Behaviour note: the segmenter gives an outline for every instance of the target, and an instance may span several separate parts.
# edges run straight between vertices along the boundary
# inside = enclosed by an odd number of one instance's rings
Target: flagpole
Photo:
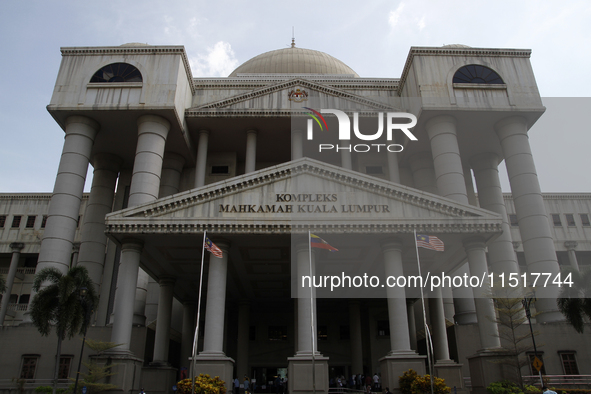
[[[200,275],[199,290],[197,310],[196,319],[196,325],[193,343],[192,355],[191,368],[191,393],[195,394],[195,372],[196,367],[195,362],[198,344],[200,320],[200,308],[201,300],[202,286],[204,266],[204,256],[206,236],[206,230],[204,230],[203,240],[202,247],[202,253]]]
[[[311,233],[309,229],[308,232],[309,257],[310,271],[310,279],[311,277],[310,286],[310,306],[311,324],[312,360],[312,378],[313,394],[316,394],[315,381],[315,340],[314,319],[313,296],[313,283],[312,262],[311,239]]]
[[[425,335],[427,348],[427,352],[429,365],[430,376],[431,390],[431,394],[434,394],[433,375],[433,365],[430,348],[432,350],[432,341],[430,333],[427,324],[424,298],[423,287],[421,284],[420,290],[422,306],[422,310],[424,323]],[[417,239],[416,229],[413,229],[416,253],[417,257],[418,271],[419,277],[422,277]]]

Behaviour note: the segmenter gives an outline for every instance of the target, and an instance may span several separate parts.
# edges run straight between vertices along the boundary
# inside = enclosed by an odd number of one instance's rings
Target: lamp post
[[[79,290],[79,294],[80,302],[84,309],[84,318],[83,322],[84,326],[84,332],[82,345],[80,355],[76,376],[74,388],[72,393],[76,394],[78,385],[80,371],[84,348],[87,331],[90,319],[90,313],[92,312],[93,306],[92,300],[88,300],[86,296],[87,296],[88,289],[85,287],[81,287]]]
[[[531,302],[536,300],[535,298],[531,297],[527,298],[526,296],[522,301],[523,306],[528,320],[532,339],[534,350],[534,354],[536,358],[538,357],[535,339],[531,322],[531,315],[530,306]],[[543,388],[544,384],[542,376],[541,368],[537,371],[539,372],[540,382]]]

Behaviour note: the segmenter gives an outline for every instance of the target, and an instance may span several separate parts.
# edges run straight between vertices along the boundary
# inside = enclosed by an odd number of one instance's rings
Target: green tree
[[[77,394],[82,392],[82,387],[87,387],[87,394],[96,394],[104,391],[117,389],[117,386],[112,384],[101,382],[106,378],[115,374],[110,370],[117,364],[100,364],[93,360],[86,362],[82,362],[89,372],[85,373],[80,372],[81,379],[77,390]],[[99,354],[119,345],[113,342],[105,342],[88,339],[85,342],[88,347]],[[73,391],[73,386],[69,389]],[[73,381],[76,379],[70,379]]]
[[[563,269],[562,279],[567,278],[569,274],[572,279],[572,286],[568,285],[563,285],[557,301],[557,305],[560,311],[565,317],[568,322],[574,327],[577,332],[583,333],[584,327],[584,317],[586,316],[591,320],[591,269],[586,269],[581,272],[571,268]]]
[[[523,388],[523,380],[521,371],[522,367],[528,365],[530,361],[528,357],[523,357],[525,353],[533,349],[533,344],[523,304],[523,296],[528,291],[522,288],[500,287],[491,288],[496,313],[496,317],[492,319],[498,326],[498,335],[501,341],[501,351],[507,355],[498,361],[509,366],[510,366],[514,373],[519,387]]]
[[[78,266],[69,270],[65,275],[56,268],[45,268],[36,275],[33,285],[33,289],[36,293],[31,303],[30,312],[33,324],[43,336],[48,336],[53,325],[58,337],[56,363],[54,373],[53,394],[56,394],[62,341],[67,337],[72,338],[78,333],[83,333],[85,327],[89,322],[85,320],[86,313],[85,304],[81,301],[80,292],[83,287],[87,289],[86,299],[92,301],[93,305],[97,304],[98,298],[92,282],[85,267]]]

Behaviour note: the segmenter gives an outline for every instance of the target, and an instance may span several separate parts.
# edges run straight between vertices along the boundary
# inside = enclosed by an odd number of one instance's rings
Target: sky
[[[586,117],[590,104],[591,79],[587,74],[591,66],[591,2],[571,0],[559,1],[438,1],[434,0],[356,1],[214,1],[189,0],[185,1],[122,0],[115,2],[7,0],[0,3],[0,43],[4,53],[0,62],[0,74],[5,76],[0,89],[0,192],[51,192],[63,144],[63,132],[45,109],[50,100],[61,60],[60,47],[77,46],[117,46],[125,43],[138,42],[154,45],[185,45],[194,77],[226,76],[240,64],[261,53],[289,46],[294,28],[297,46],[326,52],[342,61],[363,77],[399,78],[411,46],[437,46],[457,44],[489,48],[524,48],[533,50],[531,60],[540,93],[549,110],[530,131],[530,140],[543,192],[591,192],[591,178],[586,170],[590,162],[591,135]],[[503,190],[510,191],[506,177],[502,176]],[[503,163],[499,168],[501,175],[506,173]],[[85,191],[89,190],[90,182],[87,176]]]

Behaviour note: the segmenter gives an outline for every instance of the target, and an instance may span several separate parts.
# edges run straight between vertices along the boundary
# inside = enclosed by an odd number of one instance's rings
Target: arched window
[[[135,67],[126,63],[114,63],[103,67],[94,74],[90,81],[92,83],[117,82],[142,82],[142,76],[139,70]]]
[[[468,65],[459,69],[454,75],[453,79],[453,83],[485,84],[505,84],[501,78],[496,72],[489,68],[484,66],[478,65]]]

